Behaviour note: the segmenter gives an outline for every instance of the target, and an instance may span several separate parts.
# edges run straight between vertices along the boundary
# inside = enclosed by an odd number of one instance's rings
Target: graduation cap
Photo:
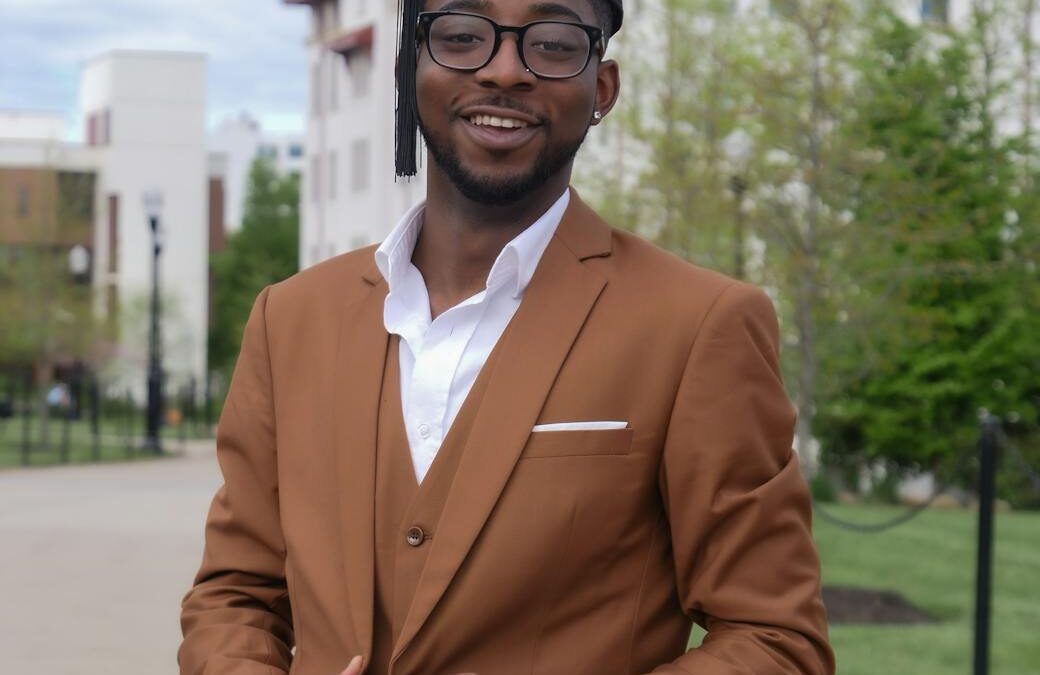
[[[417,152],[418,118],[415,87],[417,52],[417,40],[416,31],[422,0],[399,0],[400,10],[400,26],[396,75],[397,93],[395,147],[395,165],[396,175],[400,177],[415,176],[417,172],[416,156]],[[612,24],[609,35],[616,33],[621,26],[623,17],[622,0],[590,0],[594,2],[607,2],[612,12]]]

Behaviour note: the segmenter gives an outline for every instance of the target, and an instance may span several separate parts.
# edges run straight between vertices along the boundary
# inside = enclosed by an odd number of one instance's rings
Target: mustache
[[[541,125],[549,125],[549,119],[544,115],[540,114],[533,110],[518,99],[500,95],[494,95],[474,100],[466,101],[465,105],[459,107],[481,106],[498,107],[508,109],[536,118]],[[457,109],[455,116],[458,117],[459,113]]]

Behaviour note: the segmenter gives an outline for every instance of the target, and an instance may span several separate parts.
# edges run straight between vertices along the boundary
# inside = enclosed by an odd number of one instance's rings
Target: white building
[[[259,155],[273,161],[277,170],[282,174],[297,173],[302,175],[305,162],[304,136],[300,134],[283,133],[279,134],[264,132],[259,122],[247,113],[243,112],[238,116],[225,119],[210,133],[208,143],[211,154],[222,155],[222,159],[213,158],[222,165],[225,191],[224,226],[226,233],[233,233],[241,227],[249,174],[253,162]]]
[[[5,141],[25,140],[32,141],[46,141],[59,142],[63,140],[66,129],[66,124],[64,114],[59,112],[43,111],[11,110],[0,110],[0,133]]]
[[[394,66],[399,21],[397,0],[284,0],[285,4],[309,6],[313,25],[308,43],[310,106],[306,137],[307,160],[302,174],[300,264],[304,268],[338,253],[381,240],[405,210],[425,195],[425,172],[410,181],[394,179]],[[626,69],[626,49],[645,55],[644,45],[651,42],[660,15],[646,7],[629,9],[622,30],[612,41],[607,55],[622,62],[624,98],[642,100],[638,75]],[[576,180],[581,184],[583,166],[611,166],[619,173],[629,173],[640,160],[618,127],[609,121],[602,127],[593,129],[578,160]],[[926,20],[962,26],[969,22],[970,0],[895,0],[895,5],[908,20]],[[790,10],[792,0],[733,0],[733,13],[756,13],[777,16]],[[596,189],[591,185],[586,196],[597,198]],[[1015,127],[1015,120],[1004,120],[1006,127]]]
[[[117,373],[128,385],[143,388],[147,352],[148,304],[152,274],[152,241],[142,197],[147,190],[158,190],[164,201],[160,222],[163,236],[162,273],[164,367],[172,378],[204,377],[206,370],[206,343],[208,316],[208,175],[205,125],[206,60],[200,54],[114,51],[89,60],[83,67],[80,96],[81,112],[85,122],[85,144],[64,143],[65,129],[59,129],[56,115],[31,121],[23,114],[0,114],[0,167],[90,171],[96,175],[95,216],[92,270],[99,315],[118,315],[120,330],[115,364]]]
[[[301,192],[300,267],[307,267],[336,254],[382,240],[409,206],[425,196],[425,173],[421,165],[419,175],[411,180],[395,179],[394,136],[396,32],[399,23],[396,0],[285,0],[286,4],[310,6],[312,28],[307,47],[309,54],[310,105],[306,138],[306,161]]]

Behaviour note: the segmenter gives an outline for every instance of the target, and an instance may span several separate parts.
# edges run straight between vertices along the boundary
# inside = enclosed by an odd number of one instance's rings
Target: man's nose
[[[531,87],[538,78],[524,65],[519,53],[520,45],[518,37],[511,34],[502,35],[502,41],[497,52],[488,64],[475,73],[478,79],[484,86],[494,86],[505,89],[520,87]]]

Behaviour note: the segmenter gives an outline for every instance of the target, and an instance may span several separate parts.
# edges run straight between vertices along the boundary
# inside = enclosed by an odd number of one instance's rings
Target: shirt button
[[[418,428],[419,435],[424,439],[429,437],[430,433],[430,427],[426,424],[420,424]]]
[[[417,547],[421,545],[425,538],[425,532],[419,527],[411,527],[406,534],[406,542],[413,547]]]

